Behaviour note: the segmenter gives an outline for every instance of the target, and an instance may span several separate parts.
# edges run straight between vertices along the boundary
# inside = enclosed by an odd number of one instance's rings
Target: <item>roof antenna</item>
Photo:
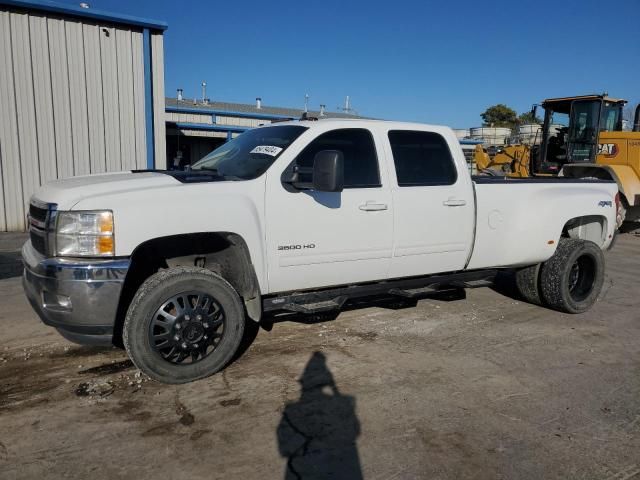
[[[345,102],[343,107],[336,107],[341,110],[346,114],[355,115],[357,115],[357,113],[351,106],[350,100],[350,96],[346,95]]]

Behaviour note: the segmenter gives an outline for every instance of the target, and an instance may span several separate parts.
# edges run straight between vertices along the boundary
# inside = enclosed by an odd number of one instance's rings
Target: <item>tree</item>
[[[504,127],[513,128],[517,123],[517,112],[502,103],[486,108],[485,112],[480,115],[482,117],[484,124],[483,126]]]
[[[519,125],[525,124],[529,124],[533,123],[538,124],[542,124],[543,120],[538,117],[536,114],[535,118],[530,111],[529,112],[523,113],[519,115],[517,120]]]

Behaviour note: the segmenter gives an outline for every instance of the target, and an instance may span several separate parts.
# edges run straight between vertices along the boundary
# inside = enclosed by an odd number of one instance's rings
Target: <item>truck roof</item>
[[[390,128],[407,129],[418,129],[420,130],[431,129],[435,130],[450,129],[448,126],[428,124],[416,122],[407,122],[386,120],[368,119],[340,118],[323,118],[316,120],[297,120],[273,123],[264,125],[264,127],[275,125],[300,125],[312,128],[330,124],[330,125],[339,126],[353,127],[353,123],[362,126],[367,126],[384,125]]]

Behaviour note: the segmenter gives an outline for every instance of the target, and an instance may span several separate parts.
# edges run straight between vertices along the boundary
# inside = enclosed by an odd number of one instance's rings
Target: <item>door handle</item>
[[[443,205],[453,207],[458,206],[462,206],[466,205],[466,200],[456,199],[451,198],[443,202]]]
[[[378,211],[387,210],[388,208],[387,204],[372,202],[374,201],[368,201],[364,204],[361,204],[359,207],[360,210],[367,211]]]

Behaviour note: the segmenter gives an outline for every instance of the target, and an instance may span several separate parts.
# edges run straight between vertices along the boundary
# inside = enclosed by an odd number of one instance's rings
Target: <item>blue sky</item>
[[[481,122],[479,114],[494,103],[505,103],[520,112],[529,111],[531,104],[548,97],[608,91],[610,95],[640,101],[640,0],[555,0],[482,2],[478,1],[298,1],[88,0],[94,8],[164,20],[170,25],[165,37],[166,93],[173,96],[177,87],[183,87],[186,96],[200,95],[200,81],[207,80],[209,98],[253,104],[256,96],[262,97],[264,105],[302,107],[307,92],[313,109],[323,102],[332,111],[349,95],[359,114],[380,118],[427,122],[459,127],[478,126]]]

